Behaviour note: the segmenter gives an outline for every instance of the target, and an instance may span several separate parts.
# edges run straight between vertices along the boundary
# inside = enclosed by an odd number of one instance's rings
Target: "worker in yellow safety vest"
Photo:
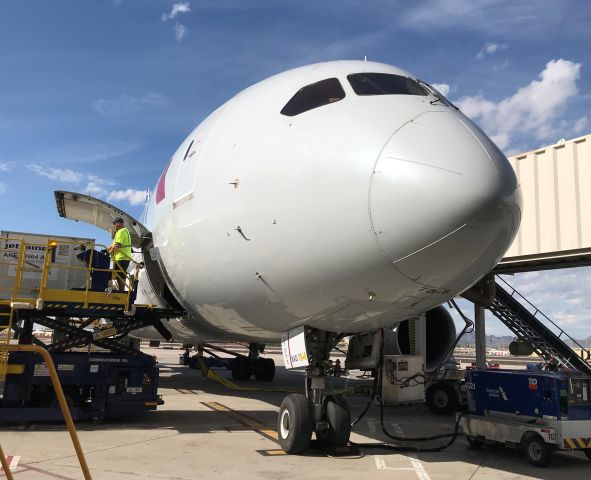
[[[126,273],[132,258],[131,237],[129,231],[125,228],[123,219],[120,216],[114,219],[113,223],[115,230],[113,242],[107,249],[115,262],[114,268],[116,272],[115,279],[117,283],[119,291],[124,291],[125,285]]]

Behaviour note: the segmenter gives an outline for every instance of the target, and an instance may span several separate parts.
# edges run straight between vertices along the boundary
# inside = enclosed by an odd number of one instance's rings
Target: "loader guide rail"
[[[29,304],[29,308],[41,309],[44,302],[49,302],[54,307],[61,304],[75,304],[87,308],[100,305],[111,305],[128,310],[133,301],[132,294],[134,290],[134,276],[125,272],[125,285],[127,290],[120,292],[113,292],[110,282],[123,271],[115,261],[113,269],[109,268],[110,256],[105,254],[107,246],[90,241],[81,244],[73,241],[48,239],[46,243],[38,243],[28,242],[21,238],[5,238],[0,261],[0,303],[9,304],[16,303]],[[95,249],[102,248],[103,252]]]

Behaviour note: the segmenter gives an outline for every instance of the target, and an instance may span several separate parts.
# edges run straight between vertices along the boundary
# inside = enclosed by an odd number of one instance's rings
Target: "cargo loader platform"
[[[133,274],[125,273],[126,291],[115,291],[112,279],[121,274],[116,263],[110,269],[108,256],[97,249],[94,240],[24,234],[17,238],[6,236],[3,231],[0,264],[0,422],[53,421],[62,419],[45,365],[36,354],[28,352],[8,352],[9,346],[35,344],[50,351],[74,419],[110,418],[155,409],[162,402],[157,393],[158,381],[158,367],[154,359],[138,350],[128,334],[136,329],[152,326],[168,340],[172,337],[164,325],[168,319],[180,316],[182,312],[150,305],[134,305],[140,263]],[[51,340],[37,338],[33,332],[39,325],[52,330]]]

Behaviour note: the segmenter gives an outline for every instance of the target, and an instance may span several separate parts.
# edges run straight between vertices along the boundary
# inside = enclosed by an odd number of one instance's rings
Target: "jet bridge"
[[[523,216],[517,236],[503,258],[491,273],[497,276],[496,293],[488,292],[485,299],[476,299],[475,322],[477,364],[484,369],[485,359],[484,309],[488,308],[523,342],[544,359],[591,374],[589,351],[572,339],[557,325],[497,275],[532,271],[591,266],[591,196],[587,187],[591,179],[591,134],[569,140],[561,140],[555,144],[512,156],[509,160],[514,169],[523,193]],[[481,284],[483,291],[495,287],[495,282],[490,279]],[[582,353],[578,354],[570,347],[573,345]]]
[[[569,140],[561,140],[555,144],[512,156],[509,160],[514,169],[523,193],[523,215],[517,236],[501,261],[495,268],[494,273],[511,273],[574,267],[591,266],[591,196],[588,186],[591,181],[591,134]]]

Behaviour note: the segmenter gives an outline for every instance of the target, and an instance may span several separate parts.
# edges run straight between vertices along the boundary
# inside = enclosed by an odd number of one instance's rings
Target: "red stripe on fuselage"
[[[164,170],[158,182],[156,190],[156,204],[160,203],[165,197],[166,193],[166,174],[171,162],[170,161]]]

